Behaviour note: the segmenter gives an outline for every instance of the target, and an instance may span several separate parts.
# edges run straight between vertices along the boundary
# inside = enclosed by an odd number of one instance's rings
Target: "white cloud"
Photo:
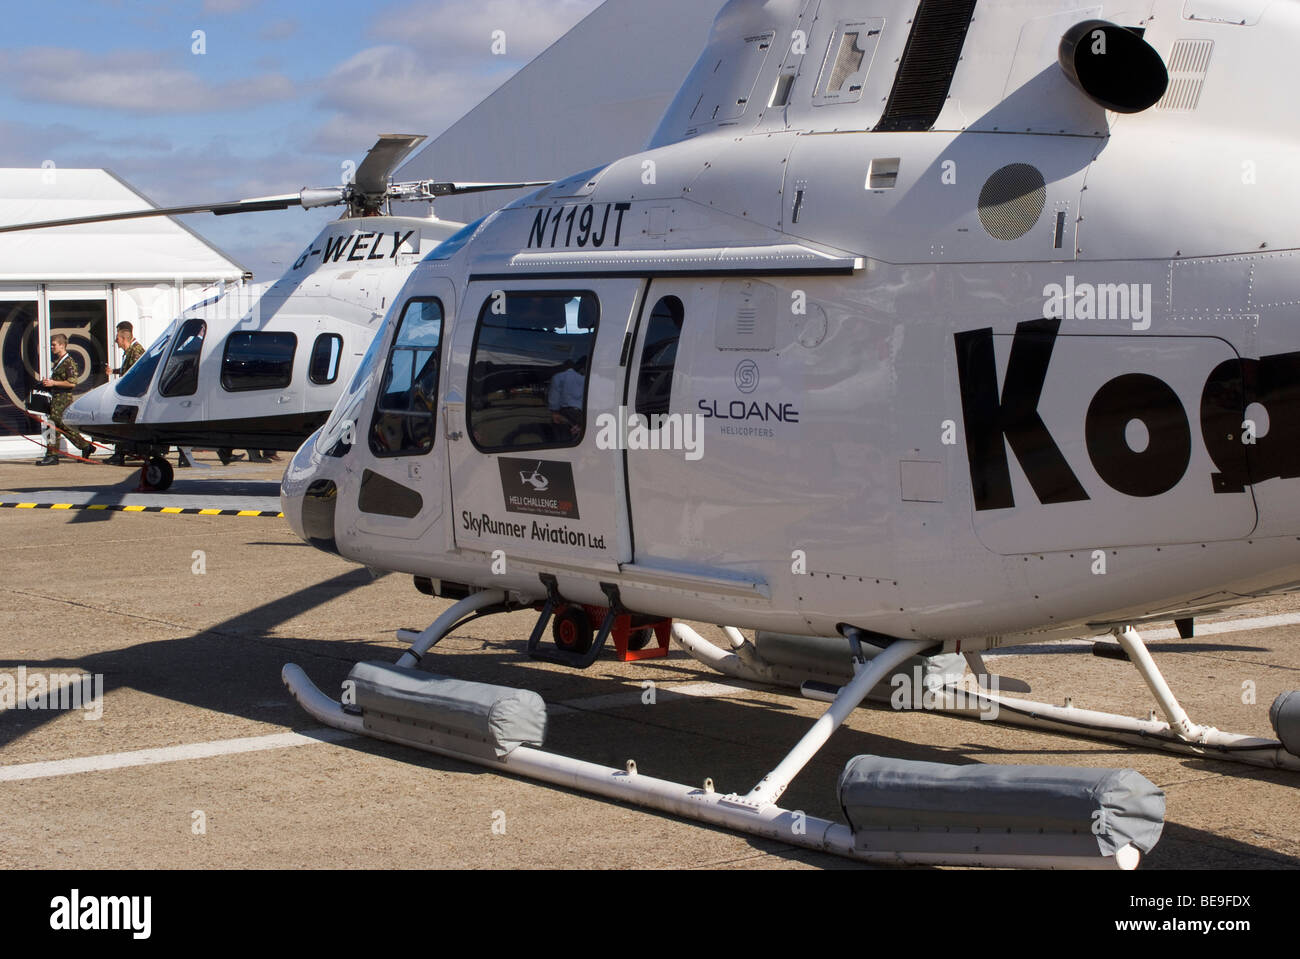
[[[97,55],[67,48],[30,48],[0,57],[0,74],[16,94],[33,102],[55,103],[150,114],[196,113],[232,110],[294,96],[293,82],[281,74],[268,73],[227,83],[212,84],[190,71],[176,67],[158,53],[123,51]]]
[[[281,19],[267,23],[259,32],[259,36],[263,39],[272,42],[281,42],[288,39],[298,32],[300,25],[298,21],[293,19]]]
[[[203,14],[227,14],[240,12],[258,5],[261,0],[204,0],[201,10]]]
[[[380,39],[396,41],[445,60],[478,61],[488,68],[493,60],[514,62],[516,68],[534,57],[566,32],[600,4],[601,0],[449,0],[438,5],[419,0],[385,13],[372,25],[371,32]],[[494,31],[504,31],[506,48],[504,56],[492,53]]]
[[[334,68],[321,84],[321,105],[335,111],[318,132],[314,144],[322,149],[347,153],[366,150],[379,133],[412,133],[436,135],[482,100],[514,71],[506,65],[490,75],[478,75],[433,61],[408,48],[390,45],[365,49]]]
[[[331,111],[311,142],[314,147],[347,155],[361,155],[379,133],[417,133],[435,137],[477,105],[533,57],[554,42],[600,4],[601,0],[445,0],[439,4],[419,0],[383,11],[372,19],[368,33],[389,42],[364,49],[334,67],[321,82],[320,106]],[[505,55],[492,53],[493,31],[505,31]]]

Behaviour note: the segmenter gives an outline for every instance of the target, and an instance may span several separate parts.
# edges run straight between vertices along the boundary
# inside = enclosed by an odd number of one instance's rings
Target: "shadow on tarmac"
[[[641,661],[636,679],[608,670],[614,662],[602,659],[584,672],[539,667],[522,653],[533,612],[513,613],[519,642],[504,643],[475,636],[472,621],[452,633],[447,646],[434,648],[421,664],[425,670],[469,680],[534,689],[550,703],[564,702],[570,708],[549,722],[547,750],[618,768],[634,757],[642,773],[681,782],[701,782],[710,775],[720,791],[748,791],[808,729],[809,719],[795,710],[796,698],[769,700],[743,694],[713,698],[665,697],[657,706],[641,702],[642,681],[715,681],[721,678],[675,649],[671,658]],[[276,626],[373,582],[369,572],[358,568],[272,601],[195,634],[72,659],[0,661],[0,670],[24,666],[33,671],[81,671],[103,674],[105,695],[123,687],[207,710],[303,730],[319,726],[298,708],[280,682],[279,667],[290,660],[300,663],[324,691],[337,689],[357,660],[395,661],[399,651],[391,642],[318,640],[271,635]],[[782,799],[782,806],[841,821],[834,783],[849,758],[865,753],[922,761],[967,764],[985,757],[1019,755],[1021,763],[1038,764],[1046,756],[1076,754],[1064,736],[1061,749],[1028,753],[973,743],[932,746],[858,730],[843,730],[827,744]],[[1151,868],[1295,868],[1300,859],[1172,822],[1150,858]],[[497,775],[482,768],[392,744],[360,738],[343,746],[425,768]],[[60,714],[41,711],[9,711],[0,725],[0,749]],[[824,866],[861,865],[752,836],[747,840],[754,849]],[[631,694],[627,707],[583,709],[581,700],[613,693]],[[1288,783],[1287,773],[1231,766],[1232,775]],[[1186,768],[1222,772],[1221,764],[1188,758]],[[1131,749],[1115,748],[1116,766],[1130,766]]]

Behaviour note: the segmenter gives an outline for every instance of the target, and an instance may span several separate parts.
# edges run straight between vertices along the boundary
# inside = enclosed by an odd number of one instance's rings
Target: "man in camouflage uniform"
[[[40,384],[53,394],[48,418],[55,428],[61,431],[87,459],[94,451],[93,445],[76,430],[66,427],[62,418],[64,413],[73,400],[73,392],[81,375],[75,359],[67,350],[67,338],[65,334],[57,333],[51,336],[51,347],[53,355],[53,363],[50,376],[42,379]],[[59,432],[54,432],[47,446],[47,454],[44,459],[37,461],[37,465],[54,465],[58,463],[58,452]]]
[[[145,349],[133,336],[133,327],[130,322],[124,321],[117,324],[116,331],[116,344],[123,352],[123,361],[121,367],[114,369],[106,365],[106,371],[116,375],[123,375],[144,355]],[[105,462],[109,465],[125,466],[125,456],[121,449],[115,447],[115,451]]]

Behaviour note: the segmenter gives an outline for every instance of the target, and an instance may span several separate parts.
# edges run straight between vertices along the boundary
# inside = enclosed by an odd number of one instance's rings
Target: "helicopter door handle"
[[[454,427],[460,427],[464,419],[463,409],[458,406],[445,405],[443,409],[444,423],[444,434],[449,441],[459,441],[463,436],[463,431]]]

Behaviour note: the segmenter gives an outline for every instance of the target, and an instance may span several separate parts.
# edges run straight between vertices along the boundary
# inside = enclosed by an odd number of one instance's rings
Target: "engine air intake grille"
[[[926,131],[932,128],[946,100],[977,0],[921,0],[885,110],[875,129],[879,131]]]

